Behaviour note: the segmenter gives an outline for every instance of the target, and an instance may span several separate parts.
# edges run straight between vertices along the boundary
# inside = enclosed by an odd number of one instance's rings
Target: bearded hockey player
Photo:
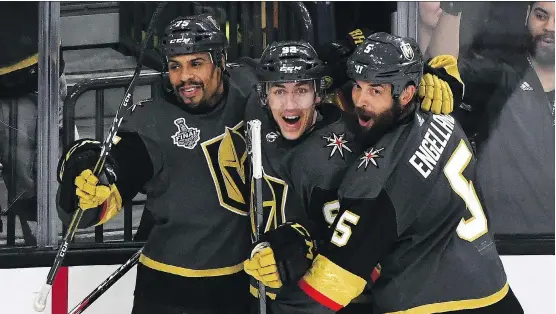
[[[262,121],[262,144],[264,176],[263,198],[265,215],[265,233],[259,242],[270,247],[255,246],[253,257],[245,262],[245,271],[268,286],[267,293],[270,313],[318,313],[326,309],[322,305],[311,302],[301,303],[308,298],[299,289],[296,284],[312,261],[320,245],[328,242],[332,235],[329,227],[333,222],[339,207],[337,191],[348,166],[358,157],[360,149],[355,141],[355,134],[359,128],[356,119],[341,111],[337,105],[320,102],[324,92],[324,66],[311,45],[302,41],[273,42],[262,54],[258,73],[260,81],[257,86],[261,107],[256,100],[249,103],[245,120],[258,119]],[[351,303],[342,313],[371,313],[372,308],[367,295]],[[250,290],[256,297],[257,293],[254,283]],[[255,222],[252,218],[252,227],[255,234]],[[378,269],[372,275],[378,277]]]
[[[495,247],[481,201],[479,188],[475,184],[475,158],[464,132],[452,117],[419,112],[415,96],[418,83],[422,75],[423,60],[417,45],[413,39],[378,33],[370,36],[358,47],[348,62],[348,74],[355,82],[352,94],[362,134],[358,141],[366,148],[349,168],[339,189],[340,209],[330,242],[315,259],[311,268],[298,283],[307,295],[333,312],[345,306],[361,293],[367,284],[372,284],[374,313],[524,313],[509,286],[504,269]],[[370,272],[378,262],[381,267],[380,277],[373,283]]]
[[[146,190],[148,207],[154,218],[154,226],[148,237],[138,265],[133,313],[244,314],[249,312],[249,278],[243,271],[243,261],[248,254],[251,245],[249,229],[246,172],[244,166],[246,155],[243,120],[247,101],[257,77],[241,66],[225,68],[227,39],[211,16],[203,15],[176,19],[167,26],[161,43],[169,73],[168,92],[131,109],[133,113],[123,122],[100,178],[93,177],[92,171],[100,152],[99,143],[89,140],[77,141],[61,161],[59,169],[59,215],[66,224],[79,204],[85,211],[81,227],[102,224],[118,213],[123,201],[130,200],[142,189]]]

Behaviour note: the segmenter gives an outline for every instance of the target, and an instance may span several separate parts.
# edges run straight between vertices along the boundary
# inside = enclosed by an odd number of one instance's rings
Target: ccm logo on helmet
[[[302,69],[302,67],[300,66],[288,66],[282,65],[279,70],[280,72],[289,73],[293,73],[294,71],[298,71]]]
[[[183,37],[170,40],[169,44],[180,43],[184,43],[186,44],[191,42],[191,38],[186,38],[182,33],[182,36]]]

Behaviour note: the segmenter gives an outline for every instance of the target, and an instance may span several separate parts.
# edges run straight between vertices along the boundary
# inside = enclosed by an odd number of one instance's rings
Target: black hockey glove
[[[364,38],[373,33],[369,30],[364,28],[356,29],[348,33],[344,39],[336,40],[323,44],[317,47],[316,50],[320,60],[326,64],[325,73],[325,88],[327,92],[329,92],[338,88],[348,81],[347,70],[347,59],[353,52],[358,45],[363,42]]]
[[[99,223],[103,222],[114,216],[122,208],[122,200],[119,192],[115,184],[116,178],[115,163],[108,155],[99,179],[92,172],[97,161],[100,155],[101,147],[101,142],[88,139],[83,139],[74,142],[72,146],[64,152],[58,164],[58,180],[60,184],[58,206],[66,212],[70,213],[76,210],[78,205],[84,210],[97,207],[104,205],[103,214]]]
[[[252,251],[251,258],[244,262],[244,270],[250,275],[267,286],[273,288],[279,288],[283,285],[296,284],[310,267],[314,258],[317,254],[315,241],[311,237],[309,231],[299,223],[289,222],[280,226],[276,229],[268,232],[263,235]]]

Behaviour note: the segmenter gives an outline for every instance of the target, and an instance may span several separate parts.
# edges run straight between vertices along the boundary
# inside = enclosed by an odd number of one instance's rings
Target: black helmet
[[[225,66],[221,62],[222,56],[226,57],[226,50],[228,46],[228,42],[225,34],[221,31],[219,26],[215,19],[209,14],[198,15],[185,17],[179,17],[170,22],[164,32],[161,45],[162,51],[166,58],[177,55],[201,52],[209,52],[214,64],[220,67]]]
[[[389,34],[381,32],[370,35],[356,49],[354,53],[349,57],[347,67],[347,74],[351,79],[365,81],[374,83],[393,84],[393,95],[398,97],[408,83],[412,83],[418,88],[422,75],[424,62],[421,52],[416,42],[411,38],[405,38]]]
[[[266,98],[266,84],[272,82],[285,82],[306,81],[310,80],[314,81],[315,91],[317,95],[324,89],[324,66],[313,47],[307,42],[301,40],[299,41],[291,41],[273,42],[264,50],[260,59],[260,65],[257,72],[260,83],[256,85],[263,102]]]

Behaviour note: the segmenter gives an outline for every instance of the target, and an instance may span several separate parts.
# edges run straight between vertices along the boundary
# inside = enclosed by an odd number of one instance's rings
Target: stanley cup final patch
[[[200,138],[200,130],[196,128],[190,127],[187,126],[184,118],[177,118],[174,122],[178,129],[178,130],[175,134],[171,136],[175,145],[188,149],[193,149],[197,144]]]

